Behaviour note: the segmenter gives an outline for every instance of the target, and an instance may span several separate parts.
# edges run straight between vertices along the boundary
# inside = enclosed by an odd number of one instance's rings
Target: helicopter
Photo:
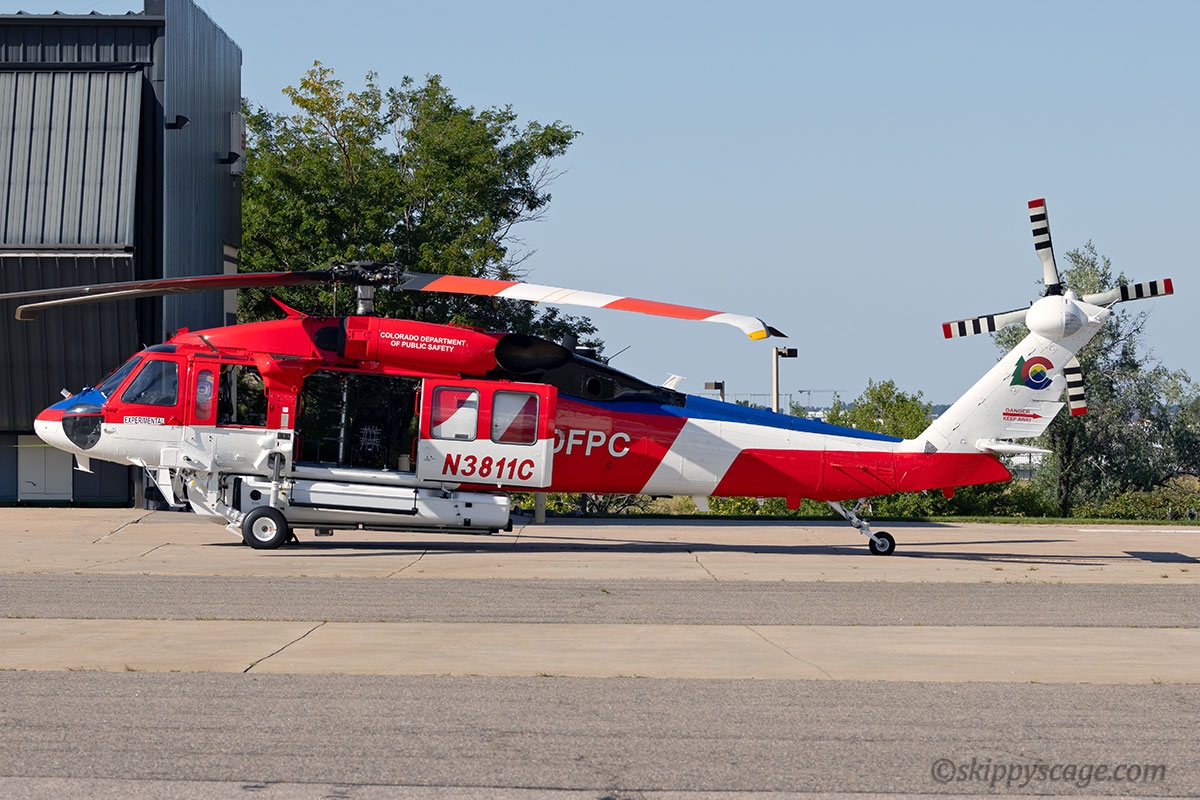
[[[284,318],[195,331],[184,329],[132,356],[97,385],[65,396],[36,416],[35,431],[45,442],[75,455],[78,469],[89,470],[91,458],[144,468],[166,500],[222,525],[254,549],[273,549],[295,539],[298,527],[322,536],[338,530],[429,530],[488,533],[512,529],[510,491],[690,495],[703,510],[710,496],[783,497],[793,509],[804,499],[823,501],[867,538],[871,554],[892,555],[896,539],[858,515],[866,498],[899,492],[941,490],[949,497],[957,487],[1010,480],[1002,456],[1049,452],[1016,440],[1038,437],[1067,402],[1073,414],[1087,413],[1082,374],[1076,354],[1108,320],[1115,303],[1174,293],[1170,278],[1081,296],[1062,285],[1055,263],[1044,198],[1028,203],[1035,247],[1043,268],[1044,294],[1026,308],[944,323],[946,339],[979,334],[1023,322],[1030,333],[913,440],[693,396],[625,374],[589,352],[528,335],[374,316],[375,289],[474,295],[606,309],[731,325],[756,341],[784,335],[757,317],[517,281],[411,272],[396,264],[349,261],[318,270],[190,277],[67,287],[3,294],[0,300],[37,300],[17,307],[16,319],[29,321],[47,308],[186,292],[329,283],[356,287],[356,314],[338,317],[306,314],[276,299]]]

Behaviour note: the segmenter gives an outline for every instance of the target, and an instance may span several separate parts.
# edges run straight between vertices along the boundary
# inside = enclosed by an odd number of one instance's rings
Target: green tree
[[[1175,448],[1184,438],[1175,434],[1174,411],[1192,395],[1190,380],[1185,372],[1168,370],[1142,348],[1148,311],[1133,312],[1117,305],[1111,320],[1077,355],[1084,373],[1088,414],[1076,417],[1060,412],[1042,437],[1042,445],[1051,450],[1035,479],[1052,496],[1059,515],[1066,517],[1080,504],[1098,502],[1124,492],[1149,489],[1182,469]],[[1127,282],[1123,274],[1114,276],[1110,259],[1099,254],[1091,242],[1066,254],[1067,268],[1061,273],[1064,284],[1081,295],[1101,291]],[[1027,327],[1021,325],[999,331],[993,338],[1005,353],[1029,333]]]
[[[1174,472],[1179,475],[1200,476],[1200,397],[1194,394],[1190,397],[1183,399],[1172,422],[1171,431],[1171,445],[1174,457]]]
[[[247,271],[301,270],[320,267],[332,261],[374,260],[396,262],[415,271],[483,277],[520,278],[519,266],[530,254],[514,234],[519,225],[542,217],[552,197],[548,188],[557,175],[553,163],[580,133],[560,122],[519,126],[511,107],[480,109],[461,106],[436,75],[419,84],[406,76],[398,87],[384,89],[370,72],[361,91],[349,91],[331,69],[317,62],[297,84],[283,91],[296,109],[290,116],[247,107],[247,169],[243,182],[243,269]],[[588,320],[514,301],[462,296],[418,295],[382,291],[375,300],[379,314],[537,334],[557,340],[569,333],[585,336],[595,331]],[[305,287],[241,292],[240,314],[243,321],[277,316],[270,293],[308,312],[351,313],[353,290]]]
[[[928,427],[932,411],[931,405],[922,400],[923,393],[918,391],[915,395],[900,391],[892,379],[879,382],[869,379],[867,389],[855,400],[848,405],[836,394],[826,421],[838,426],[876,432],[907,439],[915,438]]]

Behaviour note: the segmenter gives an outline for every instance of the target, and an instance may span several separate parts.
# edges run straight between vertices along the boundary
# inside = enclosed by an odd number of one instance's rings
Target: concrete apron
[[[1200,630],[1139,628],[782,626],[603,624],[343,623],[204,620],[124,620],[0,619],[0,670],[195,671],[316,674],[464,675],[835,680],[1048,682],[1059,683],[1200,683]]]

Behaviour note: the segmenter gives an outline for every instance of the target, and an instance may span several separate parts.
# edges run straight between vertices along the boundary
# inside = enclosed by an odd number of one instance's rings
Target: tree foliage
[[[836,394],[826,421],[838,426],[880,433],[907,439],[915,438],[928,427],[932,412],[932,405],[922,400],[923,393],[918,391],[915,395],[900,391],[892,379],[879,382],[869,379],[867,388],[855,401],[847,404]]]
[[[296,110],[288,115],[247,107],[247,170],[243,180],[243,270],[251,271],[316,269],[332,261],[374,260],[399,263],[414,271],[512,279],[529,253],[514,234],[519,225],[542,217],[550,201],[554,162],[580,133],[562,123],[520,125],[511,107],[480,109],[461,106],[436,75],[420,83],[406,76],[398,87],[384,89],[370,72],[361,91],[350,91],[329,67],[316,62],[297,84],[283,91]],[[411,295],[381,291],[375,301],[379,314],[518,331],[559,339],[568,333],[585,336],[595,332],[589,321],[518,302],[465,296]],[[314,313],[351,313],[353,290],[306,287],[274,290],[285,302]],[[243,320],[262,319],[278,314],[266,292],[242,291],[239,311]]]

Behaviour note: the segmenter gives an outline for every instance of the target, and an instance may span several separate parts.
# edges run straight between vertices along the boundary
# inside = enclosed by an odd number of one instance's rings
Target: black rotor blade
[[[232,275],[214,275],[164,279],[157,279],[47,288],[0,294],[0,301],[38,297],[87,296],[132,291],[153,292],[160,289],[159,294],[197,292],[254,287],[298,285],[329,282],[334,276],[328,269],[302,272],[239,273]]]
[[[326,269],[304,272],[241,273],[232,275],[197,276],[181,278],[118,282],[98,285],[57,287],[0,294],[0,301],[33,298],[58,298],[18,306],[16,319],[29,322],[42,310],[63,306],[160,296],[170,294],[191,293],[255,287],[267,287],[327,283],[333,279],[333,274]]]

